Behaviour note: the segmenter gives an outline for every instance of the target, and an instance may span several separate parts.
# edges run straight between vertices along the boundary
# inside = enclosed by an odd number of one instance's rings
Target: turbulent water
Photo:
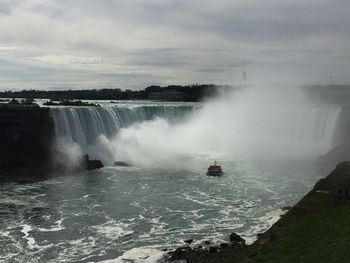
[[[147,121],[157,118],[164,118],[172,122],[182,120],[186,113],[190,112],[195,105],[178,105],[174,104],[164,105],[153,105],[155,104],[145,105],[139,104],[134,105],[126,104],[127,105],[115,106],[112,105],[105,107],[57,108],[51,109],[51,113],[55,123],[55,131],[58,138],[66,138],[78,144],[84,152],[88,151],[89,146],[95,143],[97,138],[101,135],[108,137],[111,137],[117,134],[120,129],[127,127],[135,123]]]
[[[268,228],[274,218],[271,212],[283,207],[292,205],[305,194],[320,176],[317,172],[312,161],[316,156],[331,148],[333,132],[340,109],[334,106],[310,104],[299,104],[292,100],[282,101],[278,98],[265,100],[260,96],[241,97],[237,100],[226,97],[220,100],[203,104],[165,103],[109,104],[99,108],[55,108],[51,110],[54,121],[57,140],[56,148],[67,151],[67,155],[78,158],[87,153],[93,158],[100,158],[107,165],[103,169],[26,185],[8,184],[0,186],[0,211],[1,215],[0,250],[0,261],[11,262],[87,262],[114,259],[135,248],[165,248],[183,244],[183,240],[193,238],[197,241],[223,239],[231,232],[237,232],[251,238]],[[225,174],[219,178],[205,176],[206,168],[215,158],[223,167]],[[132,167],[114,167],[113,161],[128,161]]]

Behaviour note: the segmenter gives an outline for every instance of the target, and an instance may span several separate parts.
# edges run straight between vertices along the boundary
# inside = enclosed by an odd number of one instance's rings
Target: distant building
[[[166,91],[158,92],[153,92],[149,93],[148,98],[148,99],[152,100],[171,101],[182,101],[185,99],[186,93],[169,90],[164,90]]]

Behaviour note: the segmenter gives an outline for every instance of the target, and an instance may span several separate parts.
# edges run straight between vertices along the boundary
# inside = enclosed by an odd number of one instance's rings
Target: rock
[[[235,244],[241,244],[245,245],[245,240],[239,235],[235,233],[231,233],[229,236],[230,241]]]
[[[89,170],[99,169],[104,167],[103,163],[99,160],[90,160],[87,165],[86,169]]]
[[[104,166],[100,160],[89,160],[89,156],[87,155],[85,155],[84,158],[84,162],[86,170],[92,170],[99,169],[103,167],[104,167]]]
[[[86,164],[86,170],[93,170],[103,168],[104,166],[100,160],[89,160]]]
[[[212,242],[207,240],[203,242],[205,243],[204,244],[208,245],[212,244]]]
[[[188,239],[183,241],[186,242],[184,243],[191,244],[192,243],[194,239]]]
[[[186,258],[186,254],[190,251],[192,250],[192,248],[187,246],[177,248],[174,252],[169,252],[170,259],[169,257],[170,262],[180,260],[184,260]]]
[[[191,250],[193,249],[189,246],[186,245],[182,246],[176,249],[176,250],[187,251]]]
[[[113,165],[118,166],[127,167],[132,166],[126,162],[121,161],[117,161],[113,163],[115,164]]]
[[[214,246],[210,246],[209,248],[209,252],[212,253],[216,253],[218,251],[218,247]]]
[[[222,248],[228,248],[229,246],[229,244],[227,243],[221,243],[220,246]]]

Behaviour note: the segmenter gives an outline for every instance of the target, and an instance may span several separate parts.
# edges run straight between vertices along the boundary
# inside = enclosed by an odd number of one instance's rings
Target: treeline
[[[158,86],[150,86],[143,90],[138,90],[136,91],[128,89],[124,90],[118,89],[100,89],[78,90],[58,90],[54,91],[36,90],[8,91],[0,92],[0,98],[20,98],[39,99],[62,100],[70,100],[74,99],[79,100],[146,100],[150,98],[150,94],[162,92],[176,92],[181,93],[181,100],[186,101],[200,101],[207,97],[215,96],[219,91],[221,89],[226,90],[230,88],[229,86],[219,86],[211,84],[204,85],[190,85],[184,86],[176,85],[172,85],[164,87]]]
[[[315,102],[327,103],[336,104],[350,104],[350,85],[312,85],[310,86],[306,86],[305,85],[304,90],[309,99]]]

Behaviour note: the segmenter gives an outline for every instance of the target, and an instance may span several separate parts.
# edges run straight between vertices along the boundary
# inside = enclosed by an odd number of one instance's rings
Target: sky
[[[17,89],[66,89],[101,88],[142,89],[150,85],[188,84],[203,83],[238,85],[242,82],[243,72],[247,72],[247,81],[258,83],[262,82],[292,84],[326,84],[331,83],[350,84],[350,0],[344,0],[153,0],[0,0],[0,90]]]

